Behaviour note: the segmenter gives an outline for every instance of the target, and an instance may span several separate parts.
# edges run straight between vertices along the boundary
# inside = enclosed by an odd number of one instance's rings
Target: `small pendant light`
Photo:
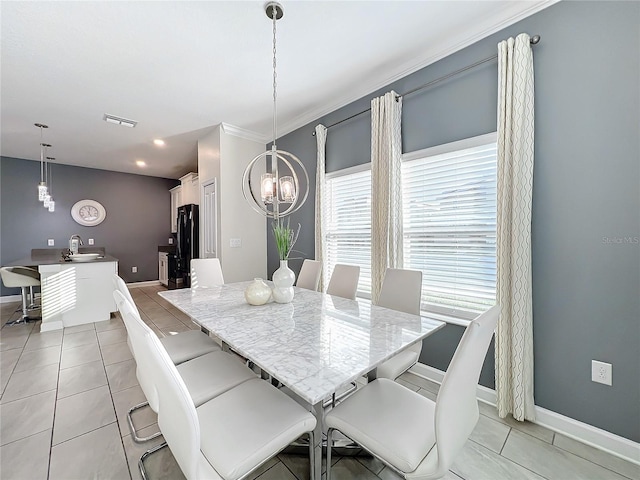
[[[49,199],[48,204],[48,211],[52,214],[55,210],[55,202],[52,196],[52,166],[51,162],[55,160],[55,157],[47,157],[48,163],[47,161],[48,169],[48,195]]]
[[[46,183],[44,179],[44,148],[45,144],[43,142],[43,129],[48,128],[48,125],[37,123],[34,125],[40,129],[40,181],[38,185],[38,200],[43,202],[47,192],[47,187]]]

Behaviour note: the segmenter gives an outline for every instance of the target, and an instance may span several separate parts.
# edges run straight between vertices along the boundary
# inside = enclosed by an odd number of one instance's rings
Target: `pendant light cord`
[[[44,127],[40,126],[41,139],[40,146],[41,156],[40,154],[41,160],[40,166],[41,172],[41,183],[45,182],[44,181],[44,153],[43,132],[43,128]]]
[[[51,196],[52,196],[52,163],[55,159],[55,157],[46,157],[47,159],[47,168],[48,174],[47,172],[48,191]]]
[[[48,162],[47,160],[44,164],[44,182],[47,183],[48,179]],[[44,145],[45,153],[46,155],[46,151],[47,147],[46,144]]]
[[[277,87],[277,77],[276,68],[277,64],[276,59],[276,34],[277,8],[274,6],[272,9],[273,33],[273,146],[275,149],[277,134],[277,93],[276,91]]]

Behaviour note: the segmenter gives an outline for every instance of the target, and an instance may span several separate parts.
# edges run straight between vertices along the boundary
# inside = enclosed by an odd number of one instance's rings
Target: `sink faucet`
[[[75,234],[70,237],[69,242],[69,249],[72,255],[73,254],[77,254],[79,249],[79,246],[84,244],[81,238],[78,234]]]

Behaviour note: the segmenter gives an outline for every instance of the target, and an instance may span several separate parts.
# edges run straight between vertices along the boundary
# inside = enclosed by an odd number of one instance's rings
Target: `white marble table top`
[[[329,397],[340,388],[373,369],[400,351],[442,328],[446,323],[428,317],[412,315],[372,305],[366,300],[349,300],[296,287],[294,301],[288,304],[267,303],[261,306],[251,306],[244,300],[244,290],[250,282],[241,282],[212,288],[184,289],[158,292],[161,296],[213,333],[233,349],[250,360],[277,379],[313,406]]]

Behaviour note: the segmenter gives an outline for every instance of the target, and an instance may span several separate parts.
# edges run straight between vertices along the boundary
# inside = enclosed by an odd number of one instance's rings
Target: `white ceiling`
[[[59,163],[156,176],[175,178],[196,168],[197,140],[222,121],[266,142],[272,136],[272,26],[263,9],[263,1],[158,1],[152,2],[114,1],[78,2],[62,1],[1,1],[1,155],[36,160],[40,155],[38,122],[50,125],[43,138],[54,146],[49,153]],[[515,1],[296,1],[283,1],[285,17],[277,23],[278,67],[278,134],[285,134],[309,122],[553,3],[553,0]],[[134,129],[103,122],[105,112],[140,122]],[[166,140],[166,147],[153,146],[154,137]],[[148,164],[142,169],[134,164],[139,158]]]

